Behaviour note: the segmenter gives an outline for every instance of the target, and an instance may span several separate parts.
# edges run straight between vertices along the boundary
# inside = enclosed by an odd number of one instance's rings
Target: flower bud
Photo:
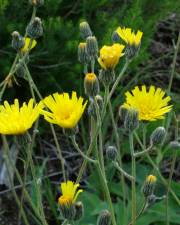
[[[84,213],[84,207],[82,203],[83,202],[76,202],[75,205],[75,215],[74,220],[76,220],[74,221],[79,220],[83,217]]]
[[[121,121],[125,121],[126,115],[128,111],[128,109],[126,107],[122,106],[120,106],[119,109],[119,116],[121,120]]]
[[[40,6],[44,5],[44,0],[29,0],[29,2],[31,5],[39,7]]]
[[[19,49],[20,51],[21,47],[22,49],[25,43],[24,38],[18,33],[20,32],[14,31],[12,34],[12,46],[14,49],[18,51]]]
[[[112,40],[113,42],[117,42],[121,39],[120,38],[117,32],[115,30],[112,35]]]
[[[142,190],[145,197],[151,196],[154,192],[155,186],[157,180],[156,176],[152,175],[150,175],[147,177]]]
[[[95,97],[95,101],[96,100],[98,105],[101,110],[103,106],[103,99],[100,95],[96,95]]]
[[[99,216],[97,221],[97,225],[110,225],[111,223],[111,215],[109,211],[107,210],[105,210],[101,212]]]
[[[27,79],[26,76],[26,71],[24,67],[21,63],[18,63],[15,68],[16,72],[16,75],[21,78]]]
[[[102,85],[107,86],[114,82],[115,78],[115,74],[114,69],[109,69],[107,70],[101,69],[99,75],[99,80],[104,84]]]
[[[135,109],[129,109],[128,108],[127,113],[125,117],[124,125],[125,129],[129,131],[130,132],[131,132],[136,129],[138,128],[139,124],[139,114],[137,110]]]
[[[117,148],[114,146],[108,146],[106,150],[106,152],[107,158],[113,161],[115,161],[117,157]]]
[[[35,39],[38,38],[43,35],[43,31],[42,22],[40,18],[39,17],[35,17],[34,20],[29,23],[26,29],[27,34],[31,39]]]
[[[97,77],[94,73],[87,73],[84,80],[84,84],[85,92],[88,96],[92,97],[98,94],[99,90],[99,83]]]
[[[85,39],[90,36],[92,36],[92,32],[88,23],[86,22],[81,22],[80,25],[80,33],[82,38]]]
[[[64,219],[71,220],[73,220],[75,216],[75,205],[70,203],[71,204],[66,203],[68,204],[63,204],[59,205],[59,208],[60,212]]]
[[[164,127],[159,127],[155,129],[152,133],[150,137],[150,144],[152,145],[156,145],[161,144],[161,143],[163,140],[166,134],[166,131]]]
[[[171,141],[169,145],[171,149],[172,148],[174,150],[180,150],[180,142],[176,141]]]
[[[97,40],[95,36],[91,36],[86,39],[87,47],[87,52],[89,56],[95,58],[98,54],[98,45]]]
[[[78,59],[80,63],[84,64],[88,64],[90,60],[90,58],[87,52],[87,44],[85,42],[81,42],[78,47]]]

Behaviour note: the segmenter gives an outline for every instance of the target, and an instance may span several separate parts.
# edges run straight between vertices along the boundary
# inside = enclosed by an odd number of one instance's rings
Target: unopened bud
[[[25,43],[24,38],[18,33],[20,32],[14,31],[12,34],[12,46],[14,49],[18,51],[19,49],[20,51],[21,47],[22,49]]]
[[[171,141],[169,145],[171,149],[172,148],[174,150],[180,150],[180,142],[176,141]]]
[[[119,109],[119,114],[120,120],[124,122],[125,120],[128,109],[126,107],[122,106],[120,106]]]
[[[27,34],[31,39],[35,39],[38,38],[43,35],[43,31],[42,22],[40,18],[39,17],[35,17],[34,20],[29,23],[26,29]]]
[[[31,5],[39,7],[40,6],[44,5],[44,0],[29,0],[29,2]]]
[[[108,70],[101,69],[99,75],[99,79],[103,84],[104,86],[108,86],[112,83],[114,82],[115,78],[115,74],[114,69],[106,69]]]
[[[84,84],[85,92],[87,95],[92,97],[98,94],[99,90],[99,82],[96,75],[93,73],[87,73],[84,80]]]
[[[166,134],[166,131],[164,127],[159,127],[155,129],[152,133],[150,137],[150,144],[152,145],[156,145],[161,144]]]
[[[106,150],[106,152],[107,158],[113,161],[115,161],[117,157],[117,148],[114,146],[108,146]]]
[[[84,208],[82,202],[76,202],[75,205],[75,215],[74,220],[76,220],[74,221],[79,220],[83,217],[84,213]]]
[[[120,38],[117,32],[115,30],[112,35],[112,40],[113,42],[117,42],[121,39]]]
[[[97,96],[96,94],[95,99],[100,109],[102,109],[103,105],[103,100],[102,96],[98,95]]]
[[[124,125],[125,129],[129,131],[130,132],[131,132],[136,129],[138,128],[139,124],[139,114],[137,110],[135,109],[129,109],[128,108],[127,113],[125,117]]]
[[[157,180],[156,176],[152,175],[149,175],[146,179],[143,187],[143,190],[142,190],[145,197],[151,196],[154,192],[155,186]]]
[[[97,40],[95,36],[91,36],[86,39],[87,47],[87,52],[90,57],[94,57],[94,58],[97,56],[98,52],[98,45]]]
[[[85,42],[81,42],[78,47],[78,59],[80,62],[80,63],[84,64],[88,64],[90,60],[90,57],[87,52],[87,44]]]
[[[80,25],[80,33],[82,38],[85,39],[90,36],[92,36],[92,32],[88,23],[86,22],[81,22]]]
[[[111,223],[111,215],[109,211],[107,210],[105,210],[101,212],[99,216],[97,221],[97,225],[110,225]]]

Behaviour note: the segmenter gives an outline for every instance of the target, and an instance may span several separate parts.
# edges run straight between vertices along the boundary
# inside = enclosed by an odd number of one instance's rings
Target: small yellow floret
[[[133,46],[133,45],[137,47],[140,45],[143,34],[144,33],[138,30],[136,34],[130,29],[132,28],[124,28],[118,27],[116,31],[118,35],[119,35],[121,39],[123,39],[126,43],[127,44],[131,46]]]
[[[29,51],[35,47],[37,43],[37,41],[36,40],[32,40],[28,37],[25,38],[25,43],[23,49],[22,47],[21,52],[25,53]]]
[[[152,175],[150,175],[146,178],[146,182],[151,183],[155,183],[157,180],[156,176]]]
[[[4,103],[4,105],[0,105],[0,134],[11,135],[17,135],[25,133],[28,129],[30,129],[38,117],[43,107],[42,103],[37,104],[33,107],[34,101],[32,98],[28,103],[28,104],[24,102],[22,106],[23,107],[19,107],[19,103],[18,99],[14,99],[14,104],[10,105],[6,100]]]
[[[95,74],[93,73],[87,73],[85,77],[85,81],[88,82],[92,83],[96,81],[97,78]]]
[[[73,204],[76,200],[78,196],[82,191],[83,193],[83,190],[81,189],[77,190],[79,186],[79,184],[74,184],[74,182],[70,181],[65,182],[61,183],[61,187],[62,195],[59,197],[58,202],[61,205]]]
[[[122,52],[125,47],[126,46],[118,44],[114,44],[111,46],[103,46],[100,50],[100,55],[98,59],[98,61],[102,68],[106,70],[109,69],[114,69],[117,64],[118,64],[120,57],[121,57],[125,54]]]
[[[84,42],[80,42],[79,44],[79,48],[85,48],[86,47],[86,43]]]
[[[165,114],[171,110],[172,106],[173,105],[168,105],[168,104],[171,99],[169,96],[165,97],[165,93],[161,88],[157,88],[151,85],[148,91],[145,85],[143,85],[140,90],[138,86],[136,86],[130,93],[129,91],[125,93],[126,99],[125,103],[123,105],[125,108],[130,109],[132,108],[138,110],[139,114],[139,120],[150,121],[154,121],[158,119],[163,119]]]
[[[68,93],[65,93],[61,94],[55,93],[47,97],[43,100],[43,102],[51,112],[49,112],[45,110],[41,111],[44,116],[45,120],[46,120],[51,123],[56,124],[63,128],[74,128],[77,124],[81,117],[84,111],[87,104],[87,101],[83,104],[84,99],[81,97],[77,98],[77,96],[76,92],[72,92],[72,96],[71,99]]]

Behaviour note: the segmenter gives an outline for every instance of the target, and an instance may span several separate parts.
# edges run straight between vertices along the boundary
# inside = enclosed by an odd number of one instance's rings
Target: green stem
[[[118,160],[119,165],[117,164],[115,165],[116,167],[120,172],[120,177],[122,186],[123,198],[123,208],[125,214],[127,212],[126,207],[126,195],[127,197],[125,182],[124,176],[127,176],[125,177],[130,178],[129,176],[123,169],[122,159],[120,145],[120,140],[118,132],[118,130],[115,120],[114,116],[111,102],[109,101],[108,103],[110,115],[113,127],[115,138],[117,148],[118,152],[117,160]],[[127,217],[127,216],[128,215],[124,216]]]
[[[89,162],[92,163],[97,163],[97,160],[94,160],[85,155],[81,150],[78,145],[75,138],[75,135],[71,137],[72,142],[75,149],[79,152],[81,156]]]
[[[129,62],[127,59],[126,62],[123,68],[117,78],[114,84],[113,85],[113,86],[109,94],[108,98],[108,102],[109,102],[111,98],[119,83],[127,68],[129,64]]]
[[[131,181],[132,189],[132,225],[135,225],[136,223],[136,185],[135,187],[136,183],[135,185],[136,177],[136,165],[134,153],[134,149],[133,136],[133,132],[129,134],[129,141],[131,154],[132,164],[132,177],[135,178]]]
[[[9,147],[7,145],[6,137],[2,135],[3,144],[4,150],[4,156],[6,167],[8,172],[8,176],[10,183],[12,187],[12,192],[14,196],[16,202],[18,206],[21,211],[22,216],[25,224],[28,225],[30,225],[27,219],[26,214],[23,207],[21,207],[21,202],[18,197],[14,188],[14,184],[11,177],[11,172],[9,170],[10,166],[11,167],[13,168],[11,164],[11,162],[9,154]]]
[[[175,167],[176,160],[177,156],[177,149],[173,149],[173,155],[171,167],[169,176],[168,181],[167,189],[166,198],[166,223],[167,225],[171,224],[169,222],[169,214],[170,216],[169,211],[169,194],[171,186],[171,185],[173,174]],[[178,135],[179,123],[175,115],[174,114],[175,120],[175,140],[178,140]]]
[[[104,184],[103,186],[106,197],[110,210],[112,218],[112,223],[113,225],[117,225],[115,215],[113,206],[109,190],[106,179],[104,176],[104,175],[101,169],[100,163],[98,163],[97,166],[97,168],[100,174],[101,174],[100,178],[101,178],[103,184]]]
[[[143,214],[147,206],[147,199],[145,199],[144,203],[139,213],[138,214],[137,216],[136,214],[136,220]],[[131,222],[127,225],[132,225],[132,220]]]

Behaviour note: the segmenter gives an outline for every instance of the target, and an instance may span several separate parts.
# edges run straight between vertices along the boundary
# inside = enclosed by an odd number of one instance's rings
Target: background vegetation
[[[86,18],[98,40],[100,47],[105,44],[111,44],[111,35],[115,28],[120,25],[132,27],[136,30],[141,29],[144,33],[141,50],[139,55],[130,66],[128,70],[128,76],[124,79],[120,87],[121,95],[115,95],[113,105],[115,110],[123,101],[122,97],[125,91],[136,84],[140,84],[144,83],[149,84],[153,83],[162,87],[167,88],[174,50],[173,45],[176,41],[178,36],[180,20],[179,16],[180,10],[180,1],[164,0],[90,0],[45,0],[44,6],[39,9],[37,15],[43,20],[44,30],[44,36],[38,40],[38,44],[35,50],[32,51],[31,57],[30,70],[37,85],[44,96],[56,91],[67,91],[76,90],[83,94],[83,67],[78,63],[77,56],[77,47],[80,39],[78,23]],[[16,53],[11,47],[11,33],[16,30],[23,34],[30,17],[32,10],[27,0],[21,0],[17,1],[9,0],[0,0],[0,77],[2,81],[8,73]],[[86,224],[95,224],[95,220],[98,212],[106,206],[101,195],[101,191],[97,182],[97,176],[94,172],[90,177],[86,176],[83,185],[88,184],[89,192],[81,197],[85,206]],[[56,161],[48,161],[47,167],[39,160],[38,155],[43,152],[44,156],[43,160],[54,157],[54,144],[51,140],[49,132],[42,131],[44,138],[39,138],[38,149],[34,156],[37,161],[37,173],[39,177],[56,172],[58,167]],[[43,188],[44,200],[51,207],[47,207],[47,216],[49,220],[49,224],[60,224],[56,204],[54,204],[55,195],[59,181],[59,176],[53,176],[52,180],[45,179]],[[154,206],[138,221],[138,225],[164,225],[163,215],[165,210],[163,200]],[[72,169],[81,159],[77,156],[72,157],[72,147],[60,132],[59,139],[63,142],[62,147],[64,156],[67,162],[70,177],[75,178],[78,168]],[[5,93],[5,97],[10,99],[18,97],[24,100],[30,95],[26,91],[26,81],[20,77],[18,79],[18,85],[14,83]],[[3,197],[0,203],[4,211],[0,216],[0,225],[17,224],[12,218],[16,211],[10,204],[7,196],[1,194]],[[119,189],[120,185],[118,180],[113,178],[114,173],[112,171],[111,165],[109,165],[109,180],[112,181],[110,187],[113,194],[116,195],[116,211],[121,210],[122,200],[122,190]],[[154,157],[157,163],[162,169],[163,176],[167,177],[169,169],[169,163],[171,160],[171,154],[164,146],[163,155],[159,153]],[[175,78],[172,94],[176,111],[179,115],[180,106],[179,102],[180,94],[178,83],[180,79],[179,69],[176,69]],[[145,176],[151,171],[151,167],[146,164],[143,165],[139,163],[137,167],[138,187],[141,187]],[[171,198],[170,221],[174,225],[179,223],[178,208],[174,201]],[[129,161],[127,148],[128,142],[124,140],[122,148],[124,168],[128,171],[129,165]],[[172,184],[175,191],[180,197],[179,186],[180,176],[178,172],[174,174],[174,180]],[[106,125],[103,131],[106,139],[113,143],[114,137],[109,129],[109,124],[105,123]],[[80,140],[85,149],[86,144],[84,127],[82,122]],[[161,124],[153,123],[148,129],[149,135],[153,129]],[[165,191],[161,184],[158,185],[159,195],[163,195]],[[32,185],[32,200],[36,202],[36,194]],[[98,72],[100,66],[96,65],[96,71]],[[174,136],[171,131],[169,139]],[[139,205],[142,197],[139,194]],[[117,213],[120,217],[119,220],[122,220],[122,215]],[[33,216],[29,210],[29,214],[33,220]],[[10,221],[5,217],[10,216]],[[178,58],[177,66],[180,62]],[[81,221],[82,225],[85,221]]]

